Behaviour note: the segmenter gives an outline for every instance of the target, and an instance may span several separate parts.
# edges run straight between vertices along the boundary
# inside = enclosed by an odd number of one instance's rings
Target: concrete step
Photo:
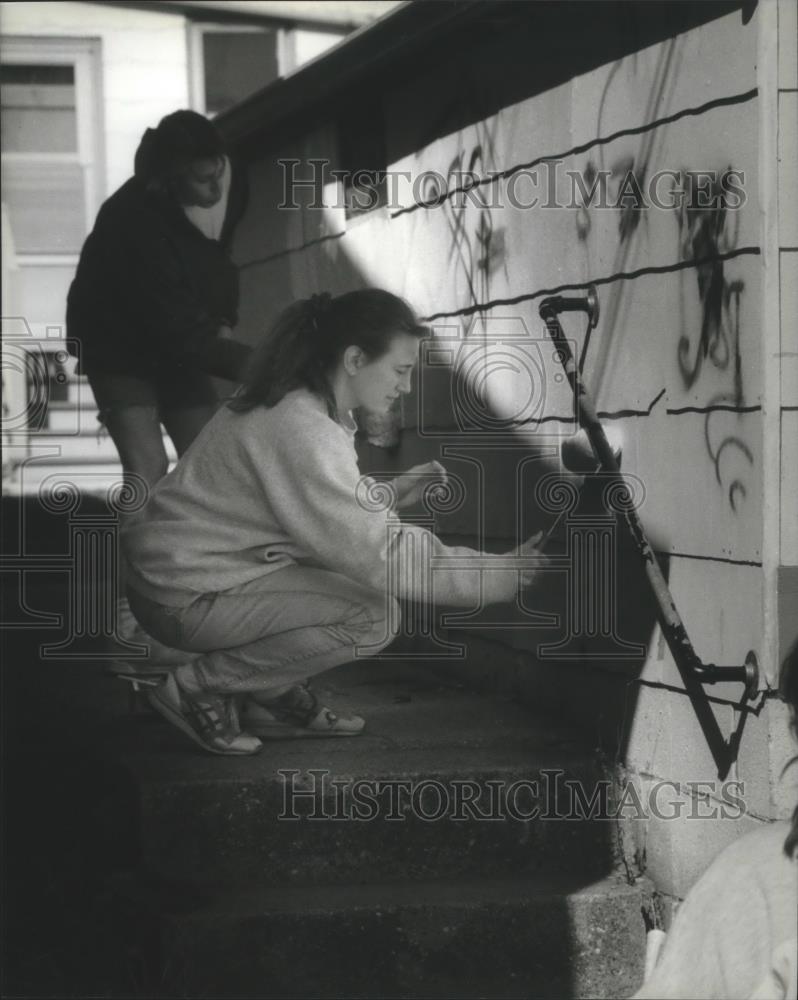
[[[196,780],[148,780],[139,784],[142,863],[148,870],[199,884],[260,884],[343,882],[384,877],[418,880],[433,877],[449,877],[476,870],[486,874],[576,871],[588,878],[611,871],[616,865],[614,824],[605,819],[581,819],[568,789],[547,791],[546,775],[556,775],[561,785],[571,781],[590,795],[600,778],[584,759],[563,751],[546,755],[528,751],[523,767],[513,754],[493,754],[486,765],[481,752],[442,753],[434,764],[427,753],[406,752],[402,762],[372,751],[372,767],[354,768],[337,760],[340,755],[330,750],[303,758],[293,753],[279,760],[288,776],[255,772],[256,765],[245,765],[237,775]]]
[[[644,909],[650,894],[646,883],[630,885],[616,875],[587,885],[574,880],[474,879],[416,884],[385,883],[364,885],[242,890],[217,898],[191,911],[168,914],[161,919],[161,957],[166,973],[163,995],[197,996],[362,997],[618,997],[630,995],[642,983],[645,946]]]
[[[366,716],[369,729],[357,739],[274,742],[252,760],[215,758],[202,752],[156,715],[124,715],[124,686],[102,675],[102,662],[68,664],[34,659],[57,634],[29,629],[13,633],[23,643],[11,658],[23,713],[12,742],[27,761],[30,740],[50,765],[71,746],[81,781],[61,780],[54,801],[81,818],[81,850],[131,874],[108,879],[92,910],[136,977],[134,987],[113,995],[257,997],[613,997],[630,995],[641,982],[645,927],[640,910],[650,905],[646,883],[631,885],[613,870],[614,823],[565,819],[498,821],[319,820],[281,821],[274,816],[276,776],[281,769],[329,769],[333,776],[440,776],[449,782],[459,776],[485,785],[490,776],[534,778],[544,765],[583,776],[586,790],[601,772],[591,748],[573,730],[502,699],[477,697],[450,682],[441,686],[424,663],[360,662],[318,676],[313,685],[333,708],[349,705]],[[44,845],[49,797],[30,793],[47,785],[40,779],[27,781],[16,816],[26,816],[25,803],[42,801],[42,820],[29,820]],[[102,788],[89,813],[76,787],[101,762]],[[59,883],[55,921],[60,935],[74,918],[72,898]],[[98,962],[95,936],[87,946],[88,961]],[[62,871],[77,879],[69,854]],[[41,865],[41,855],[31,849],[29,865]],[[51,846],[61,848],[61,827]]]
[[[367,718],[367,732],[353,739],[271,741],[257,757],[225,759],[198,752],[179,732],[155,719],[137,723],[139,741],[123,758],[138,790],[142,863],[146,870],[197,885],[311,883],[452,877],[477,871],[487,874],[570,872],[589,880],[607,874],[617,865],[615,824],[606,815],[588,818],[586,804],[597,790],[609,797],[611,782],[592,752],[580,745],[573,732],[505,701],[481,697],[437,681],[420,664],[399,668],[385,663],[362,661],[318,677],[313,687],[334,710],[348,707]]]

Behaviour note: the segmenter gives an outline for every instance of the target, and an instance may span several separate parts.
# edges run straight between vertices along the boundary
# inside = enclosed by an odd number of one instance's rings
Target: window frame
[[[69,65],[74,67],[77,150],[73,153],[19,152],[1,152],[3,162],[22,164],[35,163],[54,166],[60,164],[76,164],[82,171],[84,192],[84,227],[86,235],[90,232],[103,199],[104,177],[104,152],[102,140],[101,43],[99,39],[85,38],[22,36],[7,35],[0,38],[0,63],[11,65],[37,64],[48,65]],[[19,263],[35,266],[44,262],[50,263],[56,256],[61,261],[78,258],[78,254],[65,254],[61,251],[51,255],[41,252],[27,253],[17,250],[15,255]]]
[[[278,79],[283,76],[288,53],[289,33],[282,26],[232,22],[196,21],[189,20],[186,25],[187,35],[189,92],[190,108],[210,118],[216,117],[207,111],[205,88],[205,66],[203,36],[207,34],[238,34],[247,33],[276,35]]]

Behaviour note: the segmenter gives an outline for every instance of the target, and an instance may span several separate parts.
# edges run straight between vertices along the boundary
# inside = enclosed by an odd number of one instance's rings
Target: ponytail
[[[246,373],[243,390],[229,401],[230,408],[238,412],[245,412],[260,404],[270,408],[277,404],[286,393],[303,386],[313,390],[334,407],[325,376],[324,343],[320,331],[323,327],[325,312],[329,311],[331,297],[327,294],[299,301],[284,310],[259,346],[254,351]]]
[[[325,292],[293,304],[282,313],[253,353],[241,390],[227,404],[235,412],[246,412],[259,405],[273,407],[289,392],[299,388],[307,388],[326,401],[331,418],[338,420],[335,401],[329,377],[349,346],[359,346],[370,360],[376,360],[389,350],[392,338],[397,333],[410,333],[420,337],[427,335],[427,328],[419,324],[409,305],[397,296],[380,289],[365,289],[344,294],[335,298]]]

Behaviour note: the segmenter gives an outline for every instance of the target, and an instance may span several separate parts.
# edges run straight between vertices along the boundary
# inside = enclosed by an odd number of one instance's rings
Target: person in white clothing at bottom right
[[[145,507],[124,527],[123,542],[129,567],[128,593],[133,613],[148,633],[169,646],[194,654],[149,690],[151,706],[203,748],[217,754],[252,754],[271,736],[356,735],[365,725],[358,717],[337,716],[319,703],[305,680],[328,668],[380,651],[394,639],[399,623],[398,598],[429,600],[429,579],[421,555],[447,557],[448,567],[438,561],[432,574],[435,600],[447,605],[470,607],[512,601],[547,569],[540,533],[501,557],[445,544],[419,525],[400,522],[392,510],[374,502],[374,481],[360,475],[355,451],[353,409],[387,412],[401,394],[409,392],[422,338],[428,334],[405,301],[381,289],[365,289],[334,297],[324,293],[290,306],[256,350],[242,388],[213,416],[171,473],[156,485]],[[433,461],[397,477],[389,485],[397,509],[416,502],[429,485],[447,480],[443,466]]]
[[[774,822],[731,843],[715,860],[690,891],[678,911],[653,971],[633,1000],[705,1000],[795,1000],[798,995],[798,805],[789,821]],[[798,737],[798,641],[781,664],[780,694],[790,707],[792,732]],[[787,767],[798,764],[798,757],[793,757]]]

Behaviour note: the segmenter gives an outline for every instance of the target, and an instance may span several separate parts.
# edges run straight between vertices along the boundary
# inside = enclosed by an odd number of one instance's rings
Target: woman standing
[[[162,438],[162,424],[180,456],[214,412],[217,398],[210,375],[238,381],[251,348],[230,338],[238,309],[238,274],[225,248],[245,200],[216,128],[199,113],[180,110],[163,118],[155,129],[147,129],[135,156],[135,174],[103,204],[82,250],[76,276],[69,291],[67,311],[68,338],[80,343],[79,370],[88,377],[102,421],[114,441],[125,473],[141,477],[150,488],[167,472],[168,461]],[[120,634],[133,635],[124,601],[118,610]]]
[[[238,311],[238,277],[224,247],[242,210],[242,197],[218,133],[208,120],[193,111],[176,111],[145,132],[135,158],[135,175],[104,203],[84,247],[68,298],[67,335],[81,344],[80,365],[95,395],[101,421],[109,428],[125,471],[136,473],[152,485],[166,473],[167,461],[161,434],[161,422],[181,455],[213,412],[216,397],[209,374],[237,381],[251,349],[229,338]]]
[[[148,504],[128,525],[123,538],[130,565],[129,594],[134,613],[148,631],[167,645],[196,654],[149,693],[153,707],[206,749],[223,754],[248,754],[260,749],[259,734],[351,735],[362,729],[362,719],[337,719],[298,681],[361,655],[373,655],[391,642],[398,627],[398,598],[425,599],[430,590],[421,555],[455,557],[456,567],[433,572],[436,600],[463,607],[509,600],[538,573],[545,556],[511,569],[496,567],[495,558],[466,548],[448,548],[424,528],[399,522],[368,499],[373,482],[360,476],[354,445],[353,409],[386,412],[400,394],[408,393],[424,329],[405,302],[386,291],[371,289],[331,297],[319,295],[288,308],[256,352],[242,390],[212,418],[171,474],[156,485]],[[392,483],[396,507],[415,502],[429,481],[444,474],[436,462],[400,476]],[[539,535],[512,555],[535,555]]]

